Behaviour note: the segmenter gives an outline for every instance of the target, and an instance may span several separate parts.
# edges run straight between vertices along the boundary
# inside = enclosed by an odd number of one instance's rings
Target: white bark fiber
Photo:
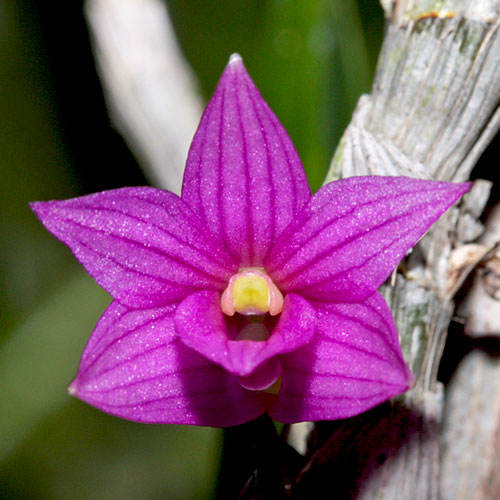
[[[85,10],[92,37],[94,52],[109,111],[114,124],[124,137],[154,185],[180,194],[182,180],[188,149],[202,113],[203,103],[197,88],[195,78],[181,53],[164,3],[160,0],[87,0]]]
[[[478,182],[461,204],[448,212],[432,229],[405,262],[406,272],[393,276],[392,283],[383,290],[395,316],[405,356],[417,380],[417,385],[401,399],[403,405],[421,418],[420,423],[408,432],[407,442],[392,450],[383,465],[367,464],[367,473],[354,497],[365,499],[499,499],[500,453],[498,441],[500,434],[500,361],[474,352],[460,365],[445,397],[436,376],[453,310],[452,297],[468,274],[480,263],[485,271],[476,277],[475,292],[466,303],[467,331],[498,333],[500,317],[499,285],[500,269],[495,251],[500,235],[487,232],[477,244],[471,243],[484,231],[478,219],[489,196],[490,182]],[[327,180],[354,175],[401,175],[450,181],[467,181],[474,165],[500,126],[500,1],[387,0],[382,2],[388,19],[388,26],[371,95],[362,97],[334,157]],[[477,291],[489,276],[490,292],[481,294]]]

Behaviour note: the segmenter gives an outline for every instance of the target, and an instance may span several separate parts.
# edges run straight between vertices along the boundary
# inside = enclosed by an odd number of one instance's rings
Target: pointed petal
[[[239,56],[233,55],[223,74],[216,90],[208,105],[192,143],[185,171],[182,197],[223,242],[225,247],[234,255],[242,267],[260,266],[267,251],[275,240],[311,196],[302,165],[293,145],[286,132],[262,97],[250,78]]]
[[[384,401],[407,390],[414,379],[404,361],[397,337],[397,333],[390,310],[381,295],[377,292],[363,303],[334,304],[318,309],[318,323],[316,335],[311,342],[299,350],[282,357],[283,374],[278,403],[269,411],[272,418],[282,422],[294,422],[312,420],[329,420],[345,418],[359,414]]]
[[[202,288],[222,289],[237,267],[216,241],[212,239],[197,218],[183,201],[172,193],[151,188],[143,187],[112,190],[69,200],[33,203],[32,207],[38,217],[50,232],[70,247],[76,257],[103,288],[123,304],[137,308],[146,308],[179,300],[194,290]]]
[[[175,305],[149,310],[131,310],[114,301],[100,320],[83,353],[77,377],[70,388],[70,393],[106,412],[130,420],[149,423],[170,423],[214,426],[219,427],[236,425],[255,418],[263,413],[268,405],[269,396],[244,390],[235,378],[216,365],[180,343],[175,332],[173,319]]]
[[[315,311],[307,301],[297,295],[289,294],[285,299],[283,310],[277,323],[272,330],[269,339],[264,341],[248,340],[230,340],[235,337],[229,332],[225,322],[225,317],[220,310],[220,295],[215,292],[198,292],[189,296],[180,304],[175,317],[176,328],[183,343],[237,376],[246,377],[253,374],[257,368],[264,366],[266,374],[259,374],[258,378],[261,385],[261,378],[273,378],[268,374],[273,370],[275,378],[279,375],[276,371],[276,364],[263,365],[274,357],[297,349],[309,341],[314,333],[315,317]]]
[[[265,262],[266,269],[280,289],[284,292],[294,291],[307,298],[340,302],[362,300],[369,296],[382,284],[406,253],[422,236],[437,218],[470,189],[470,183],[456,184],[399,177],[386,177],[368,176],[350,178],[330,183],[315,194],[309,203],[277,241]]]

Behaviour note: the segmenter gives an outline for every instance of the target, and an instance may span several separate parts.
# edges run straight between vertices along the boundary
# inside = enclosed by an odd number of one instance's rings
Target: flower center
[[[283,307],[283,296],[271,279],[263,269],[259,268],[244,268],[230,278],[228,285],[221,297],[221,309],[226,315],[233,316],[236,312],[245,315],[261,315],[268,313],[273,316],[279,314]]]

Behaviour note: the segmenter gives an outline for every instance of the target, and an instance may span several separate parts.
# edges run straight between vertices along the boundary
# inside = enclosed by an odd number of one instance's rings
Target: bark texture
[[[499,419],[500,369],[499,360],[473,352],[460,366],[445,395],[437,373],[454,308],[453,297],[469,273],[480,265],[484,270],[496,265],[495,250],[499,234],[476,240],[484,231],[478,219],[488,198],[491,184],[480,180],[460,205],[452,209],[436,224],[404,263],[404,269],[383,289],[395,316],[406,358],[417,379],[417,385],[386,413],[386,426],[407,426],[409,433],[399,442],[394,442],[381,464],[379,455],[368,460],[364,469],[365,476],[345,497],[396,499],[471,498],[498,499],[499,453]],[[373,174],[404,175],[450,181],[466,181],[479,157],[499,129],[500,69],[499,1],[382,1],[389,21],[371,95],[362,97],[351,122],[334,157],[328,178]],[[475,293],[465,303],[468,331],[498,333],[499,303],[494,290],[482,295],[476,290],[484,285],[485,275],[495,282],[491,269],[476,276]],[[380,432],[380,420],[364,431],[368,436]],[[340,440],[328,444],[340,456],[344,451]],[[344,433],[348,434],[353,423],[346,421]]]

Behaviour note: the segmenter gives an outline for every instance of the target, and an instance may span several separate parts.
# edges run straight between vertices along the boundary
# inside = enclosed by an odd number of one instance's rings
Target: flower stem
[[[272,498],[277,500],[292,498],[292,479],[302,466],[302,457],[298,454],[280,438],[272,421],[268,415],[263,415],[257,419],[241,425],[225,429],[224,433],[223,452],[217,490],[215,499],[238,499],[245,500],[263,498]]]

